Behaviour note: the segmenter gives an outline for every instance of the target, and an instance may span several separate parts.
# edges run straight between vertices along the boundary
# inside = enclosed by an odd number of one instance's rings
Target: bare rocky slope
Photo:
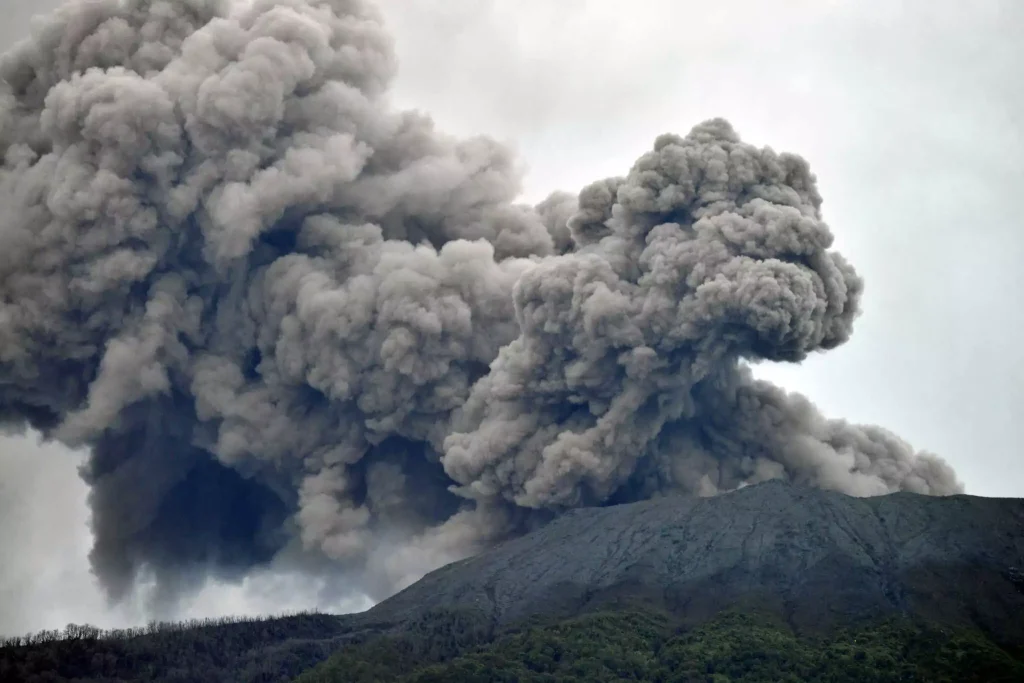
[[[478,609],[498,627],[533,618],[554,618],[622,604],[644,604],[673,612],[685,622],[698,623],[726,608],[754,609],[784,618],[796,631],[813,632],[902,613],[953,625],[978,627],[1003,642],[1024,642],[1024,500],[964,496],[934,497],[904,493],[864,499],[772,481],[713,498],[669,497],[616,507],[574,510],[537,531],[472,558],[443,567],[363,615],[372,621],[394,623],[431,609]]]
[[[864,499],[771,481],[710,499],[672,497],[621,506],[574,510],[533,533],[438,570],[366,613],[338,616],[316,614],[235,623],[167,626],[142,635],[73,633],[26,639],[0,647],[0,681],[285,681],[300,673],[303,681],[482,680],[457,673],[500,665],[511,680],[540,680],[557,669],[564,680],[622,680],[619,672],[602,678],[593,672],[622,666],[636,674],[631,680],[666,680],[654,671],[681,663],[705,673],[717,667],[765,674],[741,680],[780,680],[780,671],[805,671],[804,680],[923,680],[1018,681],[1024,660],[1024,500],[955,496],[940,498],[903,493]],[[730,608],[770,617],[776,624],[765,631],[764,620],[729,622],[733,615],[713,618]],[[554,659],[544,674],[536,653],[563,651],[574,669],[566,673]],[[523,629],[530,621],[551,622],[546,628]],[[711,631],[691,631],[677,627],[700,626]],[[925,622],[914,626],[898,615]]]

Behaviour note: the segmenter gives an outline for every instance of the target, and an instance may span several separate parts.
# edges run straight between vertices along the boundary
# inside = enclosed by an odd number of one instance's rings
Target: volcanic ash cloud
[[[797,361],[849,339],[863,284],[832,245],[813,176],[803,158],[746,145],[723,119],[701,123],[686,136],[662,135],[624,177],[598,180],[575,197],[559,192],[535,207],[518,204],[520,170],[511,152],[488,138],[456,139],[436,131],[427,116],[390,108],[386,94],[397,63],[375,8],[357,0],[255,2],[94,0],[68,3],[0,61],[0,420],[92,451],[83,475],[91,488],[94,569],[114,599],[127,594],[141,574],[154,577],[169,599],[207,576],[236,577],[271,561],[331,574],[379,599],[435,566],[536,526],[569,508],[631,501],[675,491],[708,495],[772,477],[860,495],[906,490],[943,495],[962,490],[949,466],[883,430],[824,418],[807,400],[752,378],[746,361]]]

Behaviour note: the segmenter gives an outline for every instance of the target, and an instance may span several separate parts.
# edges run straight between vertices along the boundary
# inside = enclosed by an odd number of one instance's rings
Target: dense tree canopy
[[[683,628],[667,614],[647,609],[621,609],[543,623],[536,622],[497,632],[479,612],[431,611],[397,624],[379,624],[356,617],[303,614],[277,619],[227,620],[152,625],[148,628],[104,632],[88,626],[69,625],[64,631],[48,631],[6,641],[0,652],[0,680],[25,682],[94,681],[221,681],[323,683],[594,683],[621,681],[661,683],[798,683],[803,682],[854,683],[959,682],[1009,683],[1024,680],[1024,652],[1005,650],[976,630],[954,629],[899,617],[817,637],[797,635],[785,623],[764,616],[730,612],[696,628]]]
[[[727,614],[701,627],[685,631],[673,627],[669,617],[649,612],[608,612],[502,634],[490,642],[450,658],[449,653],[459,650],[460,629],[446,631],[442,647],[427,633],[412,629],[401,636],[382,638],[338,652],[325,663],[297,679],[302,683],[373,683],[393,680],[402,683],[600,683],[606,681],[639,681],[663,683],[796,683],[808,681],[863,683],[966,681],[1024,681],[1024,665],[977,632],[959,631],[902,620],[889,620],[872,626],[836,633],[825,639],[797,637],[786,625],[749,615]]]

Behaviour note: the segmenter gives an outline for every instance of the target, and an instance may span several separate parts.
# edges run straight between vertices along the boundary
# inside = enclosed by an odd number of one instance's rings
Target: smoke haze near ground
[[[172,603],[209,576],[237,580],[262,565],[329,575],[377,599],[439,565],[531,528],[570,507],[624,502],[676,491],[707,495],[776,476],[863,496],[901,489],[945,495],[962,488],[947,465],[881,429],[824,419],[807,400],[752,378],[744,361],[796,361],[844,343],[851,334],[863,283],[835,251],[810,169],[800,157],[745,145],[725,120],[706,121],[684,136],[664,135],[622,177],[596,181],[575,197],[559,193],[536,207],[518,205],[520,168],[510,151],[488,138],[454,139],[436,130],[425,115],[393,109],[386,93],[396,67],[391,42],[372,7],[362,2],[117,2],[109,0],[65,5],[0,62],[0,203],[0,420],[16,430],[29,426],[91,454],[83,475],[91,488],[94,569],[112,598],[125,597],[141,577],[155,582],[157,603]]]

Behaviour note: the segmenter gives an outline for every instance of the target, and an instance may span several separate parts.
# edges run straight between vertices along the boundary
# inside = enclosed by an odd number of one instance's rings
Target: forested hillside
[[[359,619],[308,614],[277,619],[156,626],[136,631],[100,634],[82,627],[38,635],[26,643],[4,645],[0,659],[0,679],[6,682],[115,681],[220,681],[322,683],[575,683],[625,680],[658,683],[741,683],[822,681],[833,683],[960,682],[1009,683],[1024,680],[1024,649],[1002,648],[978,630],[948,628],[909,619],[893,618],[855,629],[842,629],[824,636],[798,636],[788,625],[770,616],[727,612],[697,628],[684,628],[670,615],[654,610],[624,609],[494,631],[478,612],[434,612],[400,625],[357,623]]]
[[[70,625],[62,631],[45,631],[18,638],[7,638],[0,649],[0,682],[107,681],[176,681],[287,681],[323,660],[339,647],[347,630],[348,618],[316,613],[305,613],[280,618],[207,620],[178,623],[156,623],[144,628],[101,631],[93,627]]]
[[[588,615],[552,624],[513,630],[483,646],[459,648],[457,633],[443,640],[424,640],[416,633],[378,639],[342,650],[322,665],[296,679],[301,683],[444,683],[595,683],[627,680],[660,683],[775,683],[780,682],[881,683],[914,681],[927,682],[1018,682],[1024,680],[1024,661],[999,648],[979,632],[949,629],[892,618],[868,628],[840,631],[823,638],[799,637],[784,624],[761,616],[727,613],[696,629],[679,629],[669,616],[653,612],[623,611]]]

